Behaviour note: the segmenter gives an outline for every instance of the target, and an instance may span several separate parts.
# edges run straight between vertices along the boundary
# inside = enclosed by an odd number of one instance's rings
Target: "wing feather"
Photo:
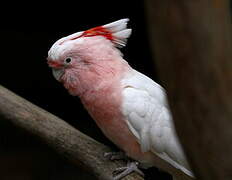
[[[123,90],[123,102],[122,111],[126,118],[128,126],[131,131],[137,139],[141,146],[141,150],[144,152],[151,151],[161,158],[169,163],[176,168],[181,170],[188,175],[193,176],[190,170],[181,146],[176,135],[168,105],[165,92],[163,88],[152,80],[144,75],[134,70],[124,78],[122,82]]]

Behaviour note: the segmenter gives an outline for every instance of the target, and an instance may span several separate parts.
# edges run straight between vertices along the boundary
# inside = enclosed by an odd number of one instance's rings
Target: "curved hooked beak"
[[[60,81],[62,76],[63,76],[64,72],[64,71],[63,67],[62,69],[58,69],[52,68],[52,71],[53,75],[57,81]]]
[[[52,60],[48,60],[47,62],[50,68],[51,66],[53,75],[57,81],[60,81],[61,78],[64,73],[64,68],[63,64],[61,64],[58,62]]]

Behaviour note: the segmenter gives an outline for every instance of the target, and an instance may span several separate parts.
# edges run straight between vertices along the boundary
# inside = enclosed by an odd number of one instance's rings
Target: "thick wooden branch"
[[[232,179],[232,55],[231,18],[229,0],[146,0],[146,4],[148,15],[148,24],[150,28],[151,41],[154,54],[160,77],[168,93],[171,109],[173,113],[176,129],[182,143],[195,173],[200,179],[209,180],[227,180]]]
[[[93,175],[98,179],[103,180],[107,180],[112,179],[112,172],[116,167],[125,166],[124,162],[112,162],[108,160],[103,157],[103,153],[111,151],[109,148],[87,136],[71,126],[64,121],[46,111],[42,109],[22,98],[18,96],[1,86],[0,87],[0,119],[4,118],[10,121],[17,126],[20,127],[37,136],[57,151],[63,156],[72,162],[76,165],[83,168]],[[127,180],[142,180],[143,178],[138,175],[134,173],[124,178]]]

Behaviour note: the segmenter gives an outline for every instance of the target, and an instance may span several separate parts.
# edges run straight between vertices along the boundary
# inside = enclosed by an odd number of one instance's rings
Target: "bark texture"
[[[146,4],[148,23],[151,39],[151,45],[160,78],[167,92],[177,131],[193,170],[196,175],[199,179],[210,180],[227,180],[232,179],[232,51],[231,36],[232,30],[231,26],[230,7],[228,0],[179,0],[145,0]]]
[[[0,87],[0,119],[4,119],[10,121],[17,126],[22,128],[26,130],[32,134],[38,137],[45,142],[64,157],[69,160],[76,165],[86,170],[100,180],[108,180],[112,179],[112,173],[114,169],[121,166],[125,166],[124,162],[112,162],[108,160],[103,157],[103,153],[111,151],[111,149],[89,137],[74,128],[64,121],[55,116],[20,97],[1,86]],[[127,180],[142,180],[143,178],[135,173],[133,173],[125,178]]]

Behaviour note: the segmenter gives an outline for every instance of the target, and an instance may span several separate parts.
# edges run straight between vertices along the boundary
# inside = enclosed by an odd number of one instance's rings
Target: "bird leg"
[[[125,167],[121,167],[117,168],[113,171],[113,180],[117,180],[121,179],[126,176],[132,173],[132,172],[136,172],[143,177],[144,177],[144,173],[138,168],[139,164],[139,163],[135,161],[131,161],[129,157],[127,157],[125,153],[121,151],[117,152],[106,152],[104,153],[104,157],[108,158],[108,159],[113,161],[114,160],[125,160],[127,161],[127,165]]]
[[[118,152],[105,152],[103,156],[107,158],[108,158],[108,159],[113,161],[114,160],[128,160],[128,158],[124,152],[120,151]]]
[[[113,180],[119,180],[128,175],[132,173],[132,172],[136,172],[143,177],[144,177],[144,173],[138,168],[139,163],[135,161],[129,162],[131,161],[128,161],[127,166],[123,167],[116,168],[113,172]]]

